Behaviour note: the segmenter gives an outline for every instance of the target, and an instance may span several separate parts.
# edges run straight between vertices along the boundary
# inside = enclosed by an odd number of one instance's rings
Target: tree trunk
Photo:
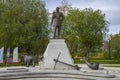
[[[88,44],[86,47],[86,58],[89,62],[89,54],[90,52]]]

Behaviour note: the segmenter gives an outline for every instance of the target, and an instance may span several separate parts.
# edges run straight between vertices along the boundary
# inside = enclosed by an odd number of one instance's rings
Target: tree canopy
[[[19,51],[24,51],[28,48],[31,48],[34,52],[35,53],[39,53],[43,52],[45,48],[48,41],[48,32],[49,34],[48,27],[48,14],[46,9],[45,8],[45,4],[44,4],[39,0],[6,0],[5,2],[3,1],[0,2],[0,44],[1,48],[3,46],[6,48],[10,47],[13,48],[17,46],[19,47]]]
[[[66,40],[68,42],[68,46],[70,47],[71,52],[73,52],[73,53],[81,50],[81,51],[85,53],[85,54],[89,59],[89,53],[95,50],[95,49],[99,49],[102,45],[103,39],[104,34],[106,33],[108,29],[107,30],[108,23],[105,19],[105,14],[103,14],[101,10],[94,10],[91,8],[87,8],[82,10],[77,9],[73,9],[69,10],[67,16],[65,18],[63,25],[63,36]]]

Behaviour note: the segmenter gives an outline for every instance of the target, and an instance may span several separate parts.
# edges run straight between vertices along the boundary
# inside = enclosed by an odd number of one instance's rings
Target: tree
[[[60,10],[64,13],[62,14],[67,15],[68,12],[71,8],[72,10],[71,4],[66,0],[62,0],[62,3],[61,1],[62,5],[60,6]]]
[[[120,44],[119,46],[120,42],[120,34],[116,34],[112,36],[110,42],[110,48],[111,46],[110,50],[112,54],[112,58],[113,57],[118,60],[120,61]]]
[[[76,40],[75,40],[73,31],[71,35],[68,35],[70,36],[66,38],[66,42],[68,43],[68,47],[69,47],[71,53],[75,53],[77,48],[75,48],[79,46],[75,43],[79,42]],[[59,6],[61,11],[62,11],[65,17],[66,17],[70,9],[71,10],[72,9],[71,5],[73,5],[67,1],[69,0],[62,0],[61,5],[62,6]],[[62,29],[63,27],[63,31],[64,31],[65,27],[63,25]],[[64,20],[64,23],[67,23],[65,21],[67,20]],[[64,32],[61,33],[63,34]],[[74,43],[73,41],[74,39]],[[65,35],[66,34],[64,34],[64,35]]]
[[[1,48],[3,46],[7,48],[8,47],[9,47],[13,48],[17,46],[19,47],[19,51],[22,52],[26,50],[26,49],[30,47],[30,49],[35,53],[33,54],[42,53],[45,49],[48,41],[48,37],[49,31],[47,27],[48,27],[48,14],[46,9],[45,8],[45,4],[44,4],[39,0],[6,0],[4,4],[4,2],[0,2],[0,29],[0,44]]]
[[[76,40],[78,45],[77,49],[78,48],[80,48],[79,45],[83,47],[82,50],[86,53],[86,57],[89,58],[89,53],[95,50],[95,49],[99,49],[102,45],[104,33],[105,35],[107,31],[108,22],[105,19],[105,14],[101,13],[103,12],[99,10],[94,10],[91,8],[87,8],[83,10],[76,9],[72,9],[67,13],[69,14],[65,17],[64,26],[63,37],[69,42],[68,44],[72,43],[73,44]]]

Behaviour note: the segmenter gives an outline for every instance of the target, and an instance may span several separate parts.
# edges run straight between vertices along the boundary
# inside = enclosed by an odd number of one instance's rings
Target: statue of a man
[[[61,28],[64,17],[62,12],[59,11],[59,7],[57,7],[55,12],[52,13],[52,17],[51,24],[53,24],[54,30],[54,37],[52,38],[61,38]]]

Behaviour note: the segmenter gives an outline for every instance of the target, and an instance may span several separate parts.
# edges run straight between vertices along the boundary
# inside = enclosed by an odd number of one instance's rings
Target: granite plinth
[[[73,60],[71,56],[68,48],[66,44],[64,39],[51,39],[49,43],[43,56],[44,58],[42,62],[40,62],[40,68],[45,69],[53,69],[55,64],[55,63],[54,59],[58,59],[57,58],[60,52],[62,54],[59,56],[59,60],[69,64],[74,65]],[[56,67],[55,65],[55,69],[75,69],[67,65],[57,62]]]

